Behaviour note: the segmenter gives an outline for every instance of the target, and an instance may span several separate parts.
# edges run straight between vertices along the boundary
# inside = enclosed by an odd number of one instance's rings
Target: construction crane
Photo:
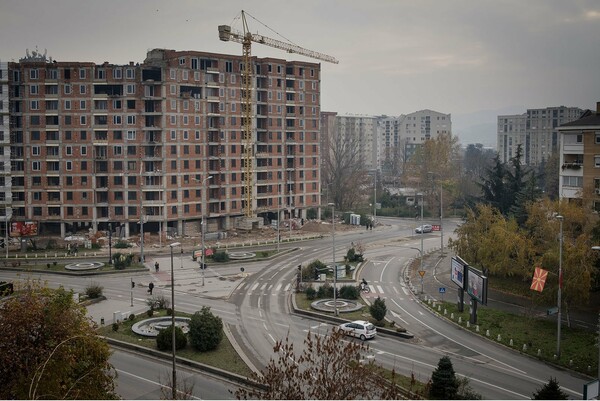
[[[251,64],[251,43],[253,42],[262,44],[276,48],[290,53],[294,53],[328,62],[337,64],[338,60],[331,56],[321,53],[309,50],[293,44],[266,37],[262,35],[250,33],[248,27],[245,16],[246,13],[242,9],[241,16],[243,27],[243,32],[232,30],[230,25],[221,25],[218,27],[219,33],[219,39],[223,41],[234,41],[242,44],[243,54],[243,68],[241,77],[242,111],[243,115],[242,117],[244,148],[244,156],[245,216],[249,218],[255,217],[252,208],[253,180],[253,170],[254,136],[252,130],[253,125],[252,102],[252,76],[253,70]]]

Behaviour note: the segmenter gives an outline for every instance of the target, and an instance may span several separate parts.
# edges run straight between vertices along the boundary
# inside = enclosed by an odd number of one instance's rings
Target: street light
[[[600,311],[599,309],[598,322],[598,346],[599,350],[598,369],[598,378],[600,381]],[[600,250],[600,246],[592,246],[592,250],[596,250],[596,251]]]
[[[443,255],[444,250],[443,231],[443,189],[442,180],[440,176],[440,228],[441,248],[441,254]],[[438,173],[432,172],[428,172],[428,174],[436,175]]]
[[[109,259],[108,264],[111,265],[112,263],[112,230],[111,223],[108,223],[109,237],[108,241],[109,249]]]
[[[205,196],[206,198],[206,187],[205,185],[207,180],[211,179],[213,176],[206,176],[202,182],[202,205],[201,228],[201,233],[202,251],[201,260],[202,282],[202,286],[206,285],[205,284],[205,275],[204,271],[205,267],[205,221],[204,219],[206,207]]]
[[[559,281],[557,301],[558,305],[557,340],[557,345],[556,354],[557,358],[560,358],[560,354],[561,326],[561,304],[562,276],[562,260],[563,238],[563,219],[564,219],[562,215],[556,215],[555,217],[559,222],[560,226],[559,247],[559,268],[558,279]]]
[[[420,271],[423,271],[423,243],[424,239],[423,220],[423,205],[424,201],[422,193],[417,193],[417,197],[421,197],[420,205],[421,207],[420,213],[421,225],[420,234],[421,238],[420,245],[420,251],[421,255],[420,264]],[[422,291],[423,293],[423,288]]]
[[[176,398],[176,346],[175,323],[175,307],[174,284],[174,265],[173,248],[182,245],[178,241],[169,245],[171,254],[171,288],[172,292],[171,297],[171,311],[172,333],[172,399],[175,400]]]
[[[338,316],[337,299],[337,267],[335,253],[335,217],[334,219],[335,211],[335,203],[330,203],[328,204],[332,209],[332,246],[334,273],[333,275],[334,279],[334,287],[333,291],[334,305],[334,312],[335,316]]]

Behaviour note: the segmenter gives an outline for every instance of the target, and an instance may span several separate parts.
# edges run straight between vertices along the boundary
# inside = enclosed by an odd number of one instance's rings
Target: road
[[[405,267],[410,260],[419,256],[422,238],[424,254],[440,245],[439,233],[426,234],[421,237],[414,234],[414,229],[420,222],[415,220],[385,219],[386,227],[370,231],[363,230],[335,235],[336,259],[341,260],[353,242],[364,244],[367,261],[360,274],[367,279],[373,290],[371,297],[380,296],[386,300],[390,317],[416,335],[414,340],[405,340],[380,336],[369,342],[371,359],[426,383],[441,356],[449,355],[458,374],[468,377],[473,388],[487,399],[526,399],[552,376],[557,378],[563,388],[572,398],[581,398],[582,386],[586,379],[541,363],[467,332],[437,317],[422,306],[414,296],[405,280]],[[325,336],[334,325],[290,313],[289,297],[292,293],[298,264],[304,265],[316,259],[330,264],[333,258],[332,237],[283,246],[282,249],[299,248],[267,262],[245,262],[209,269],[202,274],[190,258],[175,254],[172,265],[175,273],[176,310],[192,313],[207,305],[230,326],[233,336],[253,368],[262,369],[273,355],[273,346],[276,340],[288,339],[300,350],[308,330]],[[53,275],[33,275],[47,281],[50,286],[62,285],[80,292],[92,282],[103,286],[109,301],[89,308],[90,314],[97,322],[103,316],[109,324],[113,311],[141,313],[146,310],[146,286],[151,280],[155,285],[154,294],[170,297],[170,277],[171,259],[169,255],[157,256],[161,269],[131,276],[99,276],[92,279]],[[160,382],[156,366],[147,370],[144,357],[133,355],[125,357],[118,353],[121,374],[118,381],[120,394],[125,398],[161,398],[151,387],[135,389],[129,394],[130,380]],[[218,382],[212,387],[210,380],[200,386],[214,392],[209,398],[233,398]],[[0,278],[15,278],[15,273],[0,271]],[[446,242],[453,223],[449,221],[443,235]],[[131,290],[130,281],[137,282],[136,288]],[[149,266],[154,265],[154,259],[146,259]]]

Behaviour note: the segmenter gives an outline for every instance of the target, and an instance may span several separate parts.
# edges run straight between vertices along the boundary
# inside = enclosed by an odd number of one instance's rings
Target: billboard
[[[483,305],[487,305],[487,277],[480,271],[468,265],[466,270],[467,274],[467,286],[466,290],[469,295]]]
[[[465,287],[465,278],[466,276],[465,271],[467,267],[467,263],[459,257],[452,257],[451,262],[451,278],[452,282],[453,282],[459,286],[459,288],[464,289]]]
[[[34,236],[38,235],[38,223],[34,221],[15,221],[11,222],[10,229],[10,237],[23,237]]]

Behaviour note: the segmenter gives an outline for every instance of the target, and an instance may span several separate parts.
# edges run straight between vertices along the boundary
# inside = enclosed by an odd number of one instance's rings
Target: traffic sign
[[[446,288],[444,287],[439,287],[439,293],[444,294],[446,292]]]
[[[425,277],[424,276],[426,272],[427,271],[421,270],[419,271],[418,272],[421,277]]]

